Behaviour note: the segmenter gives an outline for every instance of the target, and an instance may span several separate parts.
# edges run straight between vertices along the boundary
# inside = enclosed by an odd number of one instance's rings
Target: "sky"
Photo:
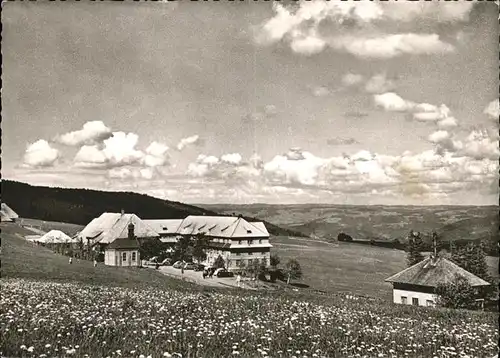
[[[498,115],[498,6],[492,2],[414,2],[328,1],[278,2],[72,2],[2,2],[2,84],[2,177],[37,185],[138,192],[166,199],[191,203],[261,203],[284,204],[317,203],[379,205],[498,205]]]

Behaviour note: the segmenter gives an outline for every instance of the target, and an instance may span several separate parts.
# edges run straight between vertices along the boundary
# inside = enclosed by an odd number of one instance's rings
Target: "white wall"
[[[105,251],[105,265],[116,266],[140,266],[140,255],[138,250],[115,250],[109,249]],[[134,251],[136,254],[136,259],[132,261],[132,254]],[[126,260],[123,260],[123,254],[125,254]]]
[[[435,294],[427,293],[412,291],[401,290],[397,289],[393,289],[393,303],[404,304],[402,301],[402,297],[406,297],[407,302],[405,303],[408,305],[412,305],[413,298],[418,298],[419,306],[428,306],[427,301],[433,301],[432,305],[434,305],[436,301],[437,296]]]

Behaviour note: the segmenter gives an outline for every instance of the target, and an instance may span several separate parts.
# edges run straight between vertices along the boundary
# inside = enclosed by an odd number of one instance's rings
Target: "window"
[[[132,261],[136,261],[136,252],[133,252],[132,255]]]
[[[239,240],[238,243],[240,246],[242,244],[242,240]]]
[[[432,300],[426,300],[426,305],[430,307],[434,306],[434,301]]]
[[[236,252],[236,256],[240,256],[242,254],[240,252]]]
[[[248,255],[253,255],[253,252],[248,252]]]
[[[403,296],[401,296],[401,303],[403,304],[407,304],[407,297]]]
[[[122,255],[122,261],[126,261],[127,257],[127,256],[126,252],[123,252]]]
[[[254,260],[250,259],[249,258],[248,263],[249,266],[252,265],[253,261]]]
[[[414,297],[413,299],[412,297],[412,305],[418,306],[419,304],[419,299]]]

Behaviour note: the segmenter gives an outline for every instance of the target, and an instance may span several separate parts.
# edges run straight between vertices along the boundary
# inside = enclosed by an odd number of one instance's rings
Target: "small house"
[[[1,221],[2,222],[15,222],[18,218],[19,217],[17,213],[5,203],[1,203],[0,213]]]
[[[140,255],[140,244],[134,234],[134,226],[131,222],[128,227],[128,236],[126,239],[122,238],[115,240],[105,247],[104,260],[105,265],[114,266],[132,266],[136,267],[141,266]]]
[[[434,293],[439,284],[445,284],[452,281],[457,273],[467,279],[472,287],[478,288],[491,285],[489,283],[462,268],[444,257],[434,256],[430,256],[422,261],[384,280],[393,284],[393,303],[420,306],[435,306],[437,295]]]

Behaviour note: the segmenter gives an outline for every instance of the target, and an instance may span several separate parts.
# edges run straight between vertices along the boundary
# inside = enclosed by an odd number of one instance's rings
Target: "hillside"
[[[182,219],[189,215],[221,215],[214,211],[182,203],[155,198],[142,194],[127,192],[111,192],[82,189],[55,188],[39,186],[33,186],[23,183],[6,180],[2,180],[2,202],[5,202],[16,211],[19,217],[83,225],[87,225],[92,219],[99,216],[104,212],[119,212],[123,209],[126,212],[134,213],[144,219]],[[264,221],[268,230],[273,235],[284,235],[303,236],[303,234],[289,229],[284,229],[268,222]],[[254,220],[254,218],[244,217],[249,220]],[[261,218],[255,220],[263,221]]]
[[[479,207],[475,206],[359,206],[329,205],[276,205],[256,204],[254,205],[204,205],[203,207],[223,213],[235,212],[251,216],[264,217],[276,224],[282,226],[326,239],[335,239],[340,232],[344,232],[350,235],[355,239],[374,239],[383,240],[404,239],[410,230],[429,233],[435,230],[445,241],[454,240],[471,240],[496,241],[498,237],[499,218],[498,213],[498,207],[490,206]]]
[[[195,288],[192,284],[168,277],[153,270],[132,268],[121,268],[106,266],[101,264],[94,268],[91,261],[80,260],[74,259],[73,264],[68,264],[68,257],[57,254],[46,248],[38,246],[23,239],[19,236],[30,234],[21,227],[3,222],[0,226],[1,231],[0,235],[2,245],[1,278],[24,278],[71,282],[77,282],[89,284],[97,284],[130,287],[146,287]]]

